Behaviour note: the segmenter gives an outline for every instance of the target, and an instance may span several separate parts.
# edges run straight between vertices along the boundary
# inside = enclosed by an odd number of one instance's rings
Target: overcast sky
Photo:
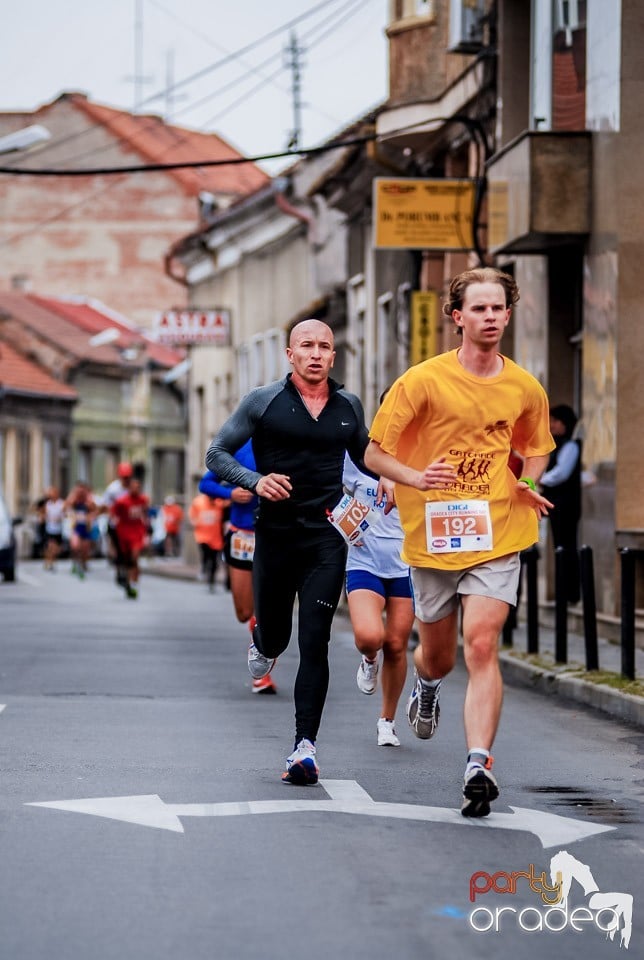
[[[293,31],[301,48],[302,147],[318,143],[387,97],[386,0],[83,0],[17,0],[4,8],[0,36],[0,110],[31,110],[66,91],[83,91],[96,101],[131,110],[138,94],[141,112],[159,113],[180,126],[217,132],[248,156],[275,153],[286,148],[293,125],[292,73],[287,67],[285,50]],[[141,81],[134,83],[137,67]]]

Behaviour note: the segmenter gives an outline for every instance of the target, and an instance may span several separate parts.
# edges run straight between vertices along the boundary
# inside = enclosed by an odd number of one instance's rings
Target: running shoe
[[[251,689],[253,694],[276,694],[277,692],[275,684],[270,675],[266,675],[265,677],[253,680]]]
[[[136,599],[138,596],[138,591],[136,587],[127,584],[126,591],[126,596],[131,599]]]
[[[286,760],[286,770],[282,775],[282,782],[297,785],[314,785],[318,783],[319,768],[316,761],[316,747],[310,740],[303,738],[297,745],[295,750]]]
[[[407,704],[407,715],[409,723],[416,737],[423,739],[429,739],[433,737],[437,728],[440,714],[439,697],[441,681],[437,681],[433,686],[427,686],[415,670],[415,678],[414,685]]]
[[[375,691],[377,684],[377,680],[379,669],[379,661],[377,656],[374,662],[370,662],[363,654],[358,668],[356,680],[358,688],[363,694],[372,695]]]
[[[254,642],[254,633],[257,623],[256,619],[253,615],[249,622],[249,629],[252,637],[248,650],[248,668],[250,673],[254,680],[262,679],[270,673],[277,659],[267,658],[259,651]]]
[[[379,718],[377,722],[377,742],[379,746],[400,746],[400,741],[395,732],[393,721],[388,720],[384,718]]]
[[[499,794],[498,784],[490,769],[481,765],[470,766],[465,773],[463,787],[463,800],[461,812],[464,817],[477,818],[488,816],[490,812],[490,802],[496,799]]]

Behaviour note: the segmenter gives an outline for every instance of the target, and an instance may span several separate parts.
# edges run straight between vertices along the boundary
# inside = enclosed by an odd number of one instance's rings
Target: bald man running
[[[328,376],[335,358],[333,331],[320,320],[304,320],[293,328],[286,353],[293,370],[285,379],[250,391],[211,443],[206,456],[206,466],[229,484],[246,488],[260,496],[253,573],[256,622],[248,656],[249,671],[255,679],[267,675],[290,641],[295,598],[299,600],[298,635],[300,661],[295,684],[295,749],[287,759],[283,782],[299,784],[316,784],[319,772],[315,746],[329,681],[328,652],[332,622],[342,589],[347,545],[326,517],[343,495],[342,479],[345,450],[360,470],[366,470],[362,457],[369,441],[360,400]],[[251,438],[258,471],[241,467],[232,454]]]

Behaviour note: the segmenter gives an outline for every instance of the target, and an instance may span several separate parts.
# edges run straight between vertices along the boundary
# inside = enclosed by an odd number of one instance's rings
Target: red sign
[[[165,311],[158,315],[155,325],[155,332],[158,342],[168,345],[197,344],[204,344],[226,346],[230,344],[230,311],[226,309],[178,309]]]

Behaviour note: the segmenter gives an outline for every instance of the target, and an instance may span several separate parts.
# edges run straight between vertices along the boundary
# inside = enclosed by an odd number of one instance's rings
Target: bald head
[[[317,319],[308,319],[298,323],[293,327],[286,352],[287,357],[293,368],[294,383],[300,388],[305,384],[316,386],[325,384],[335,357],[333,332],[327,324]]]
[[[333,349],[334,337],[331,329],[325,322],[315,319],[306,319],[296,324],[291,331],[288,345],[292,348],[303,339],[312,338],[316,340],[326,340]]]

